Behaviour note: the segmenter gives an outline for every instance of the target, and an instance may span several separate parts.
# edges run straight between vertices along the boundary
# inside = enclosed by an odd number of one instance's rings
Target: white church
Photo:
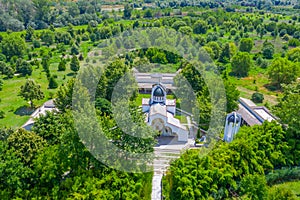
[[[175,118],[176,106],[176,99],[167,99],[167,91],[165,87],[161,84],[154,84],[152,87],[151,98],[142,98],[142,109],[146,116],[146,120],[147,124],[151,126],[156,130],[160,132],[162,136],[171,136],[178,137],[178,142],[187,142],[188,140],[189,131],[185,125],[181,124],[180,120]]]

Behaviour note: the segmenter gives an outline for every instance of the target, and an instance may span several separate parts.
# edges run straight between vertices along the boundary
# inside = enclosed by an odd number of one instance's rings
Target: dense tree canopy
[[[269,73],[269,77],[275,85],[279,88],[282,87],[279,85],[284,84],[288,84],[296,80],[300,73],[300,67],[298,64],[290,62],[290,61],[285,58],[276,58],[272,63],[270,66]]]
[[[24,55],[26,47],[24,39],[21,38],[13,35],[9,35],[5,37],[1,43],[2,53],[9,59],[14,56],[22,57]]]

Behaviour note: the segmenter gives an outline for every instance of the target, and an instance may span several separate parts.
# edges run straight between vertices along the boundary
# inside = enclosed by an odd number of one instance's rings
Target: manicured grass
[[[0,110],[5,111],[5,118],[0,120],[0,127],[4,127],[4,126],[8,127],[17,128],[23,125],[29,118],[31,112],[27,112],[29,110],[29,102],[26,102],[19,94],[21,86],[25,84],[26,80],[26,77],[15,76],[13,79],[4,80],[4,85],[2,91],[0,91],[0,99],[1,97]],[[41,85],[41,88],[45,95],[44,99],[38,101],[34,100],[35,107],[40,107],[46,100],[53,98],[53,95],[56,93],[57,89],[48,89],[48,81],[46,75],[41,66],[37,69],[34,65],[33,74],[27,78],[33,79],[36,83]],[[50,66],[51,75],[57,75],[56,80],[59,86],[66,82],[66,81],[72,77],[72,73],[68,65],[67,70],[62,72],[57,71],[58,63],[52,63]],[[26,112],[23,111],[26,110]]]

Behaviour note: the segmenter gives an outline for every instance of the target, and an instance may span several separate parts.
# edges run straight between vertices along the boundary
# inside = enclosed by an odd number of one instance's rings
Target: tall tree
[[[278,116],[281,123],[287,125],[287,140],[291,148],[289,154],[287,154],[287,157],[291,160],[293,165],[298,166],[300,165],[300,128],[299,130],[300,124],[300,114],[299,116],[300,108],[300,86],[299,82],[295,82],[295,83],[283,86],[284,93],[283,98],[280,99],[279,104],[274,107],[275,112],[276,116]]]
[[[80,64],[78,59],[76,55],[73,55],[70,65],[70,69],[74,72],[75,72],[75,73],[79,71],[80,67]]]
[[[244,52],[239,52],[232,58],[231,63],[232,67],[232,71],[236,76],[241,77],[247,76],[251,66],[251,58],[249,54],[250,53]]]
[[[40,100],[44,98],[44,95],[42,91],[41,90],[41,86],[36,84],[33,79],[28,79],[25,84],[26,85],[21,86],[21,89],[20,94],[25,100],[29,100],[30,102],[31,108],[34,108],[33,100]]]
[[[18,36],[16,36],[12,34],[11,34],[7,36],[6,36],[1,43],[2,51],[3,54],[9,59],[14,56],[23,57],[25,52],[26,46],[24,39],[23,39]]]
[[[207,32],[208,26],[206,22],[202,20],[198,20],[198,22],[197,20],[193,26],[193,30],[195,34],[205,34]]]
[[[132,14],[132,10],[133,10],[131,5],[127,4],[126,4],[124,8],[124,15],[123,15],[125,19],[130,19]]]
[[[253,39],[249,38],[242,38],[240,41],[240,43],[239,50],[243,52],[248,52],[249,54],[252,49],[253,47],[254,42],[253,44]]]
[[[269,77],[272,81],[277,87],[277,88],[281,88],[281,84],[288,84],[296,80],[297,78],[300,74],[300,68],[298,64],[297,63],[293,63],[285,58],[281,58],[281,57],[273,60],[272,64],[270,65],[268,75],[269,73]]]

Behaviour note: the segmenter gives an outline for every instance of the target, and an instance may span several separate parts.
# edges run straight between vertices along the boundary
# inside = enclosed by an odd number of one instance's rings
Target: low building
[[[237,101],[239,101],[239,107],[237,113],[241,115],[242,119],[241,125],[246,125],[251,126],[256,125],[260,125],[265,121],[271,121],[276,120],[276,118],[266,107],[262,106],[257,106],[255,103],[248,99],[244,98],[241,98]]]

